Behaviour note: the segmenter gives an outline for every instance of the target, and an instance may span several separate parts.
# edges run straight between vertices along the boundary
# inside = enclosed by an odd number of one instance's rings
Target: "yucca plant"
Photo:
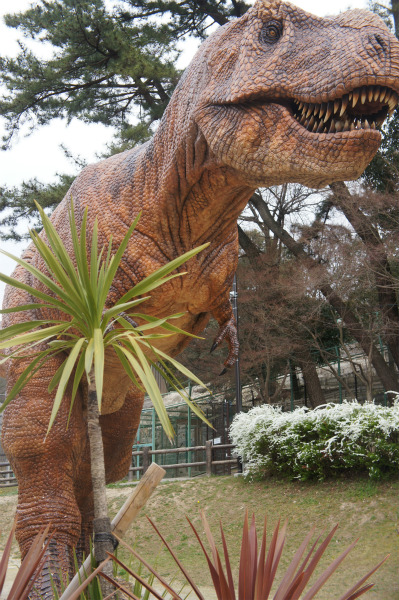
[[[5,408],[43,365],[55,355],[66,356],[49,384],[48,392],[56,391],[47,433],[51,428],[58,411],[68,383],[72,380],[71,411],[81,379],[86,377],[88,385],[88,420],[95,519],[108,519],[105,486],[105,474],[102,439],[99,418],[101,411],[105,356],[106,349],[113,349],[130,380],[151,398],[167,436],[172,440],[174,432],[162,400],[151,366],[160,369],[174,388],[180,390],[184,399],[198,416],[206,421],[202,412],[184,393],[167,362],[187,377],[203,386],[197,377],[177,361],[152,346],[152,341],[163,336],[186,333],[169,321],[183,316],[177,313],[163,319],[134,312],[138,305],[148,300],[151,291],[166,282],[185,273],[171,273],[207,246],[203,245],[186,253],[155,271],[128,291],[111,307],[105,306],[108,295],[122,258],[140,215],[133,222],[116,252],[112,253],[112,239],[99,252],[97,220],[94,225],[89,253],[87,251],[87,209],[85,209],[79,233],[76,226],[72,202],[69,209],[69,219],[73,252],[68,251],[50,220],[37,204],[47,241],[33,230],[30,234],[34,245],[43,260],[48,274],[41,271],[28,262],[2,251],[31,273],[40,284],[40,290],[5,275],[0,275],[1,281],[27,292],[38,302],[6,309],[3,313],[23,313],[33,308],[58,314],[58,318],[31,320],[23,320],[0,331],[0,350],[7,351],[0,364],[30,356],[31,360],[10,391],[1,409]],[[95,548],[95,554],[101,560],[104,555],[100,541]],[[108,550],[112,548],[111,542],[104,542]],[[155,356],[156,360],[148,359],[148,354]],[[142,321],[138,326],[135,319]]]
[[[311,529],[298,549],[288,567],[277,583],[276,574],[283,550],[286,534],[287,522],[281,527],[279,522],[275,528],[270,542],[267,547],[267,527],[265,519],[261,541],[259,548],[254,515],[249,523],[247,510],[244,520],[239,566],[238,587],[235,584],[225,536],[222,525],[220,527],[223,551],[219,552],[205,515],[201,512],[202,525],[211,550],[210,555],[206,550],[198,532],[191,521],[187,518],[205,556],[218,600],[267,600],[271,597],[275,600],[310,600],[314,598],[355,545],[357,540],[342,552],[316,579],[307,591],[305,589],[336,531],[338,526],[334,527],[323,540],[320,535],[315,542],[311,542],[316,528]],[[167,595],[174,600],[184,600],[135,550],[121,540],[119,541],[153,574],[165,591],[163,595],[115,556],[111,557],[144,586],[148,589],[153,598],[160,600]],[[387,557],[343,594],[337,593],[333,600],[354,600],[364,594],[373,587],[374,583],[366,583],[369,578],[385,561]],[[205,600],[204,596],[153,521],[147,517],[154,529],[173,558],[198,600]],[[140,600],[128,589],[122,588],[123,593],[134,600]],[[109,577],[105,576],[109,582],[119,585]]]

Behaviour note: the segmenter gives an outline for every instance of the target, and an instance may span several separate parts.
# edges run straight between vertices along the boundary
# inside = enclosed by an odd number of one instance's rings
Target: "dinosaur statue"
[[[71,244],[66,211],[72,194],[78,226],[85,207],[89,206],[89,230],[97,216],[99,224],[99,245],[106,243],[112,233],[116,248],[135,216],[142,210],[142,217],[129,245],[108,300],[109,307],[132,286],[162,264],[209,240],[210,246],[187,264],[188,274],[156,289],[142,310],[159,317],[178,312],[185,312],[178,325],[189,332],[200,333],[212,314],[220,327],[214,346],[226,341],[229,351],[225,366],[233,365],[239,345],[229,295],[238,255],[237,218],[256,188],[295,181],[317,189],[335,181],[357,179],[375,154],[382,138],[378,129],[399,100],[399,43],[379,17],[367,11],[354,10],[329,18],[318,18],[280,0],[258,0],[244,16],[221,27],[203,43],[179,83],[155,135],[149,142],[84,169],[51,218],[66,245]],[[83,388],[76,399],[68,430],[66,424],[69,401],[67,396],[49,436],[43,444],[53,399],[47,392],[48,384],[63,358],[57,358],[43,368],[4,412],[2,442],[19,482],[17,539],[24,557],[34,536],[43,525],[50,522],[57,532],[51,549],[52,557],[65,572],[71,570],[71,549],[78,544],[86,546],[92,523],[93,510]],[[111,483],[126,475],[144,398],[132,387],[111,354],[106,363],[102,421],[107,479]],[[162,349],[174,356],[181,352],[189,340],[179,335],[159,341]],[[31,302],[20,290],[6,289],[5,307]],[[8,386],[12,386],[24,365],[17,363],[8,368]],[[41,268],[40,259],[30,246],[23,257]],[[29,274],[17,266],[13,276],[31,283]],[[35,310],[31,318],[46,318],[45,310]],[[6,324],[11,324],[17,317],[7,315]]]

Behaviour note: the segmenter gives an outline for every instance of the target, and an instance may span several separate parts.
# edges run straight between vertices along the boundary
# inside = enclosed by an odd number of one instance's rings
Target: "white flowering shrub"
[[[261,477],[272,474],[284,474],[293,479],[307,480],[312,479],[321,480],[345,472],[367,473],[371,479],[382,479],[398,473],[399,463],[399,396],[392,407],[384,407],[373,404],[360,404],[356,402],[345,402],[341,404],[331,404],[311,410],[305,407],[299,408],[292,412],[283,412],[280,408],[268,405],[253,408],[247,413],[241,413],[234,418],[230,430],[230,436],[245,466],[245,473],[253,477]]]

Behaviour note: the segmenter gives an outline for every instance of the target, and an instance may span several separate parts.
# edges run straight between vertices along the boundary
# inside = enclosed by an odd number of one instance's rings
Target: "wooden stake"
[[[138,484],[119,511],[111,523],[111,528],[118,536],[122,538],[132,522],[146,503],[153,492],[164,476],[166,471],[155,463],[152,463]],[[91,557],[88,556],[79,570],[61,596],[59,600],[66,600],[79,588],[79,577],[82,582],[85,577],[84,573],[89,575],[91,571]]]

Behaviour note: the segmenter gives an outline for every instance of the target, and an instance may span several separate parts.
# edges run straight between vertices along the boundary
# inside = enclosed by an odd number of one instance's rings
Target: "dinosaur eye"
[[[276,20],[271,20],[266,23],[263,26],[260,33],[260,40],[265,43],[270,44],[277,42],[280,38],[282,34],[283,27],[281,22]]]

